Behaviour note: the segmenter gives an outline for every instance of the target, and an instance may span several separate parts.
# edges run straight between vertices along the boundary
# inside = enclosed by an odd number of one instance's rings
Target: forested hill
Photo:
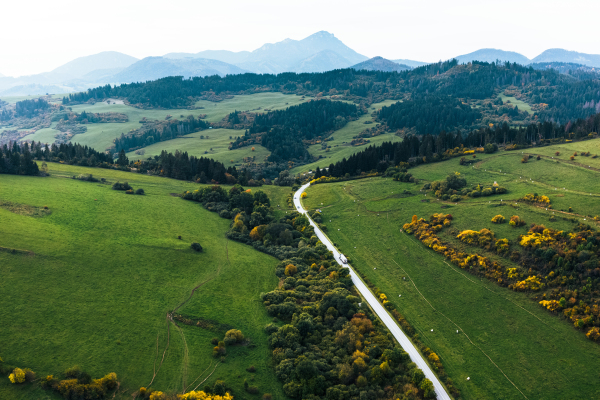
[[[600,80],[592,75],[587,79],[578,79],[551,69],[540,70],[509,63],[502,64],[475,62],[461,66],[455,60],[428,65],[403,72],[359,71],[352,69],[337,70],[321,73],[249,74],[190,78],[170,77],[143,83],[125,84],[113,87],[109,85],[70,95],[62,100],[64,104],[70,104],[103,99],[109,97],[123,98],[131,104],[143,107],[181,108],[193,105],[196,99],[202,98],[219,100],[220,96],[232,94],[246,94],[264,91],[317,95],[336,95],[343,99],[369,104],[386,99],[401,99],[416,95],[437,94],[467,100],[491,99],[506,91],[532,106],[539,119],[559,121],[587,117],[596,111],[585,106],[593,101],[596,105],[600,100]]]
[[[379,114],[380,119],[386,121],[389,128],[394,130],[413,127],[418,135],[437,134],[442,131],[449,131],[454,129],[459,126],[471,126],[477,119],[481,118],[481,112],[472,108],[468,105],[463,104],[460,100],[446,96],[441,96],[434,95],[430,96],[423,96],[413,101],[399,102],[387,107],[383,107]]]
[[[341,128],[349,121],[358,117],[359,110],[356,105],[343,102],[324,100],[318,100],[290,107],[284,110],[279,110],[257,115],[250,129],[246,131],[244,137],[239,138],[230,146],[236,148],[260,143],[272,152],[268,161],[277,161],[294,159],[307,160],[310,156],[304,145],[303,140],[322,139],[334,131]]]

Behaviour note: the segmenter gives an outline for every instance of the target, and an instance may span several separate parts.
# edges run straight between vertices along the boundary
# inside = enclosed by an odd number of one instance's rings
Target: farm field
[[[346,126],[336,131],[331,136],[335,139],[326,142],[331,148],[327,151],[323,150],[320,144],[310,145],[308,149],[311,155],[315,157],[324,157],[315,162],[293,168],[290,172],[294,174],[316,169],[317,165],[321,168],[328,167],[331,163],[335,163],[354,154],[363,150],[370,145],[379,145],[384,142],[394,142],[403,140],[400,137],[390,132],[375,137],[367,138],[371,141],[367,145],[357,146],[352,146],[349,144],[356,135],[368,128],[373,128],[377,125],[371,114],[384,106],[388,106],[398,101],[396,100],[387,100],[382,102],[372,104],[367,114],[361,116],[358,120],[349,122]],[[372,124],[366,124],[367,121],[372,121]]]
[[[233,390],[236,399],[244,399],[243,379],[257,386],[261,393],[270,392],[276,398],[282,398],[281,385],[270,368],[270,353],[263,327],[270,321],[258,294],[274,289],[277,284],[274,268],[278,260],[224,237],[230,221],[203,209],[200,205],[170,195],[199,187],[193,183],[124,172],[49,163],[51,176],[47,178],[3,175],[0,181],[0,247],[25,250],[28,254],[0,251],[3,278],[0,282],[0,342],[11,346],[1,346],[0,355],[5,363],[33,369],[40,377],[61,372],[77,364],[96,378],[115,371],[121,383],[117,398],[126,399],[141,386],[147,386],[152,381],[155,359],[157,370],[164,351],[165,359],[151,387],[166,392],[180,392],[206,371],[189,390],[205,379],[218,363],[212,356],[211,337],[223,337],[226,329],[240,329],[251,342],[252,346],[228,347],[227,358],[201,387],[222,378]],[[0,399],[61,398],[41,389],[38,384],[13,386],[5,378],[0,383]],[[68,179],[83,172],[112,182],[127,181],[135,188],[144,188],[145,197],[112,190],[109,185]],[[177,312],[195,319],[203,319],[212,329],[180,324],[180,329],[171,323],[169,347],[166,351],[168,323],[166,314],[189,299]],[[52,214],[41,217],[23,215],[29,208],[21,206],[47,207]],[[288,194],[289,188],[270,187],[270,195],[281,198]],[[200,242],[205,252],[196,253],[190,249],[190,242]],[[252,364],[257,371],[254,375],[245,371]],[[192,290],[202,284],[191,296]]]
[[[389,178],[376,178],[317,185],[307,189],[308,197],[303,200],[305,207],[312,209],[321,208],[328,235],[346,256],[350,257],[352,265],[381,289],[420,334],[422,341],[439,355],[449,375],[461,392],[461,396],[468,399],[528,398],[532,399],[597,398],[600,394],[595,363],[600,354],[600,347],[575,330],[571,324],[554,316],[538,305],[532,294],[511,291],[476,277],[445,261],[443,257],[426,248],[412,236],[402,232],[402,225],[416,215],[427,219],[433,213],[451,213],[454,218],[451,226],[437,234],[444,240],[452,241],[458,230],[491,228],[498,238],[508,238],[514,242],[519,234],[526,234],[526,228],[512,228],[508,224],[494,225],[489,221],[496,214],[521,216],[529,224],[536,223],[559,229],[573,229],[570,217],[582,222],[586,214],[596,211],[600,189],[595,183],[583,184],[589,181],[588,171],[567,166],[570,175],[562,177],[565,172],[551,173],[555,165],[533,159],[524,165],[520,163],[521,155],[502,152],[483,156],[475,167],[460,166],[457,159],[412,168],[409,172],[422,181],[418,184],[396,182]],[[457,170],[467,178],[467,187],[481,183],[490,185],[495,181],[509,190],[500,203],[499,196],[482,197],[451,204],[429,198],[419,191],[425,182],[440,179]],[[571,206],[579,215],[569,215],[519,203],[518,198],[533,191],[549,196],[555,209]],[[567,189],[556,195],[551,190],[561,181]],[[582,183],[593,195],[583,196],[580,191]],[[548,221],[553,212],[558,217],[555,222]],[[482,249],[469,247],[468,252],[477,253]],[[501,258],[503,265],[512,266],[510,261]]]

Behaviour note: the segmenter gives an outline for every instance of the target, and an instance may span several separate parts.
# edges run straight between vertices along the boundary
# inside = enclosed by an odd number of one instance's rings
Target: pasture
[[[322,157],[318,161],[293,168],[290,173],[303,173],[311,170],[315,170],[317,166],[324,168],[343,159],[363,150],[370,145],[376,146],[384,142],[394,142],[403,140],[390,131],[378,136],[367,138],[370,142],[366,145],[354,146],[350,144],[354,137],[367,128],[374,128],[377,124],[371,114],[384,107],[397,102],[397,100],[387,100],[382,102],[372,104],[369,108],[368,113],[363,115],[355,121],[351,121],[343,127],[332,134],[333,140],[327,141],[327,145],[332,147],[328,151],[324,150],[320,144],[310,145],[308,149],[311,155],[315,157]],[[371,122],[369,125],[365,122]]]
[[[454,217],[452,226],[439,232],[440,239],[455,242],[454,237],[459,230],[488,228],[493,230],[498,238],[507,238],[513,242],[527,229],[492,224],[490,220],[496,214],[521,216],[529,224],[536,223],[559,229],[573,229],[574,221],[592,223],[586,215],[596,211],[600,187],[593,181],[592,171],[534,159],[522,165],[520,153],[501,152],[482,156],[475,166],[460,166],[457,159],[417,167],[408,171],[421,180],[420,184],[394,182],[391,178],[369,178],[353,181],[317,185],[306,190],[308,197],[302,201],[310,209],[321,208],[330,239],[352,260],[352,265],[380,288],[420,334],[422,341],[439,355],[448,373],[465,398],[490,399],[507,398],[552,399],[575,398],[597,398],[600,394],[595,365],[600,353],[600,348],[566,322],[554,316],[538,305],[533,294],[518,293],[478,278],[445,261],[443,257],[426,248],[412,236],[400,231],[414,214],[427,219],[433,213],[451,213]],[[479,183],[491,185],[495,180],[510,191],[506,194],[465,200],[455,203],[439,201],[420,191],[423,183],[442,178],[457,170],[466,177],[468,187]],[[549,195],[555,210],[535,207],[517,201],[525,194],[532,192]],[[560,213],[569,204],[574,208],[574,214]],[[509,260],[496,258],[504,265],[513,266]],[[481,249],[470,247],[467,251],[479,253]],[[561,183],[562,192],[552,190]],[[553,223],[549,219],[553,212],[557,218]]]
[[[116,399],[126,399],[141,386],[149,386],[155,366],[158,371],[151,387],[166,392],[180,392],[187,387],[189,391],[214,371],[201,388],[221,378],[233,389],[236,400],[248,397],[242,386],[245,378],[262,392],[271,392],[275,398],[282,398],[281,386],[270,368],[270,355],[263,327],[271,322],[258,295],[277,286],[274,268],[278,260],[224,237],[230,222],[203,209],[200,205],[171,195],[199,187],[193,183],[124,172],[49,163],[51,176],[47,178],[3,175],[0,181],[0,202],[48,208],[50,215],[35,218],[0,207],[0,246],[9,250],[0,252],[2,275],[0,282],[0,355],[6,364],[31,368],[41,377],[51,374],[58,375],[68,367],[79,365],[96,378],[115,371],[121,384]],[[60,398],[41,389],[38,384],[12,385],[5,376],[0,381],[0,399]],[[211,338],[221,339],[228,328],[240,329],[250,341],[249,346],[229,347],[225,364],[213,358]],[[146,196],[130,195],[111,189],[110,185],[69,179],[73,175],[90,174],[111,182],[127,181],[135,188],[144,188]],[[201,326],[175,325],[167,320],[167,313],[181,305],[177,312],[202,322]],[[270,195],[283,197],[289,188],[270,187]],[[198,242],[205,248],[201,254],[190,250],[190,242]],[[256,366],[257,373],[245,372],[250,365]],[[30,253],[12,253],[10,249],[25,250]],[[164,351],[165,359],[159,369]]]

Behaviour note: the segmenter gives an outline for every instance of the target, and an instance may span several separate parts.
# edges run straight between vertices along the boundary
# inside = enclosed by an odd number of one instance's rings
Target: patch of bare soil
[[[51,214],[52,211],[46,206],[41,207],[37,207],[29,205],[3,201],[0,201],[0,207],[5,209],[16,214],[34,217],[43,217]]]

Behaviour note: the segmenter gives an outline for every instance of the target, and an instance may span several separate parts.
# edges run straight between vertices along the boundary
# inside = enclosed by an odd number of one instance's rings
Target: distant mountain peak
[[[384,58],[380,56],[377,56],[370,59],[352,66],[353,69],[358,70],[381,71],[386,72],[390,72],[394,71],[398,72],[412,69],[412,67],[404,64],[400,64],[390,60]]]

